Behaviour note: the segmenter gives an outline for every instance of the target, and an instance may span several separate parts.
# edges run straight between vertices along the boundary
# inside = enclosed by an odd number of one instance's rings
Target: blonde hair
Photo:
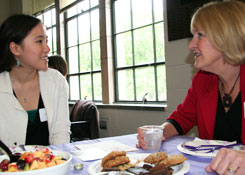
[[[193,16],[191,22],[191,31],[196,30],[200,30],[204,32],[211,42],[215,48],[224,53],[224,57],[226,62],[233,65],[237,65],[245,63],[245,16],[244,18],[245,12],[245,3],[240,1],[230,0],[232,1],[218,2],[214,2],[208,3],[203,6],[196,11]]]

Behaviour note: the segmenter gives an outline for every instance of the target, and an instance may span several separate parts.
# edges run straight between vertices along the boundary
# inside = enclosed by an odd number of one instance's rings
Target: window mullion
[[[154,0],[152,0],[152,26],[153,42],[153,47],[154,63],[154,73],[155,85],[156,101],[158,101],[159,100],[158,95],[158,88],[157,73],[157,68],[156,64],[157,60],[156,49],[156,42],[155,29],[155,25],[154,10]]]
[[[132,49],[132,65],[135,66],[135,59],[134,44],[134,38],[133,23],[133,13],[132,0],[130,0],[130,9],[131,25],[131,33]],[[136,84],[135,73],[135,68],[133,68],[133,78],[134,94],[134,99],[136,102],[137,98]]]
[[[79,99],[81,99],[81,94],[82,96],[81,91],[81,80],[79,79],[81,79],[80,75],[81,77],[80,72],[81,72],[80,67],[80,50],[79,35],[79,27],[78,16],[76,16],[77,28],[77,44],[76,48],[77,46],[78,58],[78,73],[79,71],[78,79],[79,93]],[[76,6],[77,8],[77,5]]]
[[[51,34],[52,38],[54,38],[53,31],[53,15],[51,10],[51,28],[50,26]],[[53,39],[51,43],[52,43],[52,54],[54,54],[54,45],[53,41],[54,43]]]
[[[65,56],[67,63],[68,68],[69,68],[69,64],[70,64],[69,60],[68,47],[68,37],[67,33],[68,29],[67,23],[68,23],[66,19],[67,15],[65,11],[64,16],[64,27],[65,41],[64,46],[65,44]],[[71,92],[70,77],[72,77],[68,74],[70,74],[70,70],[68,69],[67,79],[69,87],[69,93],[70,91],[69,95],[69,99],[71,99]]]
[[[90,56],[91,61],[90,59],[91,65],[91,69],[90,73],[91,79],[91,87],[92,87],[91,91],[92,99],[94,99],[94,92],[93,77],[93,54],[92,39],[92,31],[91,16],[91,9],[89,12],[89,17],[90,33],[90,43],[89,41],[90,45],[90,50],[91,58]],[[91,0],[89,0],[89,7],[91,7]]]

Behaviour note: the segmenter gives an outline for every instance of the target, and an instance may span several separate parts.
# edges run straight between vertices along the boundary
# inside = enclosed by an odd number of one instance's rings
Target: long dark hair
[[[4,71],[10,71],[12,66],[16,65],[16,60],[13,55],[9,48],[9,46],[11,42],[15,42],[17,44],[22,44],[22,42],[25,38],[31,31],[34,27],[41,23],[40,19],[34,17],[29,15],[21,14],[17,14],[9,17],[4,21],[0,27],[0,73]]]

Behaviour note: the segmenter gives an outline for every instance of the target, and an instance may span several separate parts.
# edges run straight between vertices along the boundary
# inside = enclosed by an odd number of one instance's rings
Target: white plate
[[[178,150],[183,153],[195,156],[206,157],[215,157],[218,151],[214,151],[213,153],[207,153],[199,151],[200,152],[191,151],[183,147],[182,144],[179,144],[177,147]]]
[[[0,155],[0,162],[2,162],[2,160],[7,159],[9,160],[9,157],[8,156],[4,154],[5,155]]]
[[[190,168],[190,166],[188,162],[186,160],[184,163],[174,166],[170,167],[174,169],[174,171],[173,175],[182,175],[188,172]],[[102,169],[101,164],[101,160],[100,160],[93,162],[88,168],[88,173],[89,175],[93,175],[97,173],[101,172]],[[139,161],[143,162],[144,158],[148,156],[150,154],[143,153],[139,153],[137,154],[130,154],[126,155],[130,158],[131,163],[134,163],[138,161],[136,160],[141,160]]]
[[[13,153],[27,151],[27,152],[31,152],[45,147],[46,146],[36,145],[21,145],[17,146],[14,146],[10,148]]]
[[[195,140],[185,142],[181,144],[178,145],[177,148],[180,152],[191,155],[203,157],[215,157],[217,154],[219,150],[215,150],[214,152],[208,153],[207,154],[207,150],[203,151],[192,151],[189,149],[184,147],[184,145],[192,146],[209,145],[227,145],[237,143],[235,142],[230,142],[218,140],[205,140],[198,138],[193,139]],[[233,149],[236,147],[238,146],[234,146]]]

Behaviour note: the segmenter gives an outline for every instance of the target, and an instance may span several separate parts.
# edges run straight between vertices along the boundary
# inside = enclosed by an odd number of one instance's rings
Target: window
[[[80,0],[75,2],[65,9],[62,13],[64,17],[62,24],[64,24],[64,47],[68,65],[68,74],[67,78],[70,88],[70,92],[69,101],[75,101],[81,99],[87,99],[99,102],[102,102],[102,84],[103,84],[103,97],[108,98],[109,93],[110,99],[105,102],[111,101],[111,97],[115,95],[115,102],[124,103],[161,103],[166,102],[166,86],[164,36],[163,5],[163,0]],[[50,30],[54,25],[53,20],[45,20],[45,15],[46,11],[41,17]],[[113,58],[113,62],[107,60],[111,64],[101,67],[102,58],[109,59]],[[109,82],[107,76],[114,74],[115,82],[113,85],[113,77]],[[54,38],[54,31],[50,31],[49,38]],[[103,55],[112,50],[113,55]],[[100,43],[107,43],[107,46],[101,47]],[[102,82],[102,74],[107,80]],[[108,32],[110,27],[112,25],[112,32]],[[101,33],[106,33],[106,36],[100,36]],[[50,45],[55,48],[53,41]],[[107,11],[102,14],[100,10]],[[108,17],[112,14],[112,18]],[[107,83],[111,85],[106,86]]]
[[[70,100],[89,99],[95,101],[101,101],[102,99],[101,67],[100,40],[99,15],[99,0],[84,0],[79,2],[65,12],[65,22],[66,54],[68,65],[69,72],[68,75],[68,80],[70,88]]]
[[[149,102],[162,102],[166,101],[166,85],[165,62],[163,16],[163,0],[114,0],[113,5],[113,19],[114,25],[113,29],[114,47],[116,93],[116,102],[136,102],[140,103]]]
[[[56,14],[55,7],[53,6],[50,7],[37,14],[36,17],[40,19],[44,24],[47,28],[48,42],[48,44],[50,48],[50,55],[56,55],[57,53],[57,47],[56,24]]]

